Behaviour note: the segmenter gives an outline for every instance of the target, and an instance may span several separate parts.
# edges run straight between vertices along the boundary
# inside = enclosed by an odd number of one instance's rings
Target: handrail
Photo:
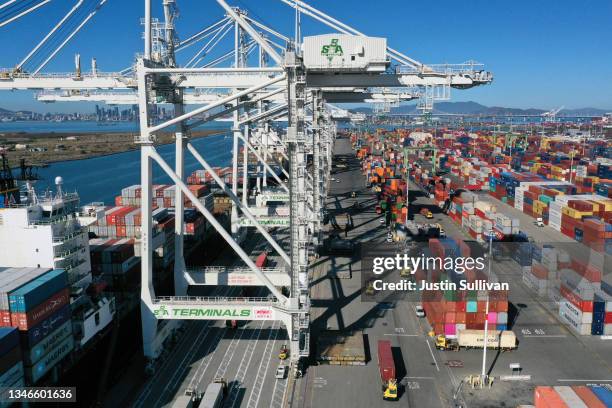
[[[279,304],[278,300],[272,297],[229,297],[185,296],[158,296],[151,301],[155,304],[164,303],[180,304],[183,303],[251,303],[262,304],[260,303]]]

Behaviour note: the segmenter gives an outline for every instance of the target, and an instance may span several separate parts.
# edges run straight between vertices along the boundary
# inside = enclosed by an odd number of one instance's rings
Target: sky
[[[494,75],[494,84],[467,90],[452,90],[451,101],[473,101],[490,106],[549,109],[563,105],[568,108],[592,107],[612,110],[612,53],[609,45],[612,34],[612,0],[467,0],[460,2],[450,0],[426,1],[398,0],[313,0],[308,3],[368,35],[387,37],[389,45],[414,59],[426,63],[459,63],[469,60],[481,61]],[[135,54],[142,51],[140,18],[143,14],[143,2],[138,0],[108,0],[98,13],[46,67],[44,71],[74,71],[74,54],[80,53],[84,71],[90,69],[90,59],[95,56],[100,71],[116,71],[128,67],[134,60]],[[0,43],[4,44],[0,59],[0,67],[14,67],[68,10],[76,1],[53,1],[22,19],[0,28]],[[280,0],[228,0],[228,4],[249,10],[250,16],[289,36],[293,34],[294,12]],[[214,0],[178,0],[180,15],[177,25],[180,38],[185,38],[222,17],[223,11]],[[13,110],[24,109],[42,112],[92,112],[92,104],[73,103],[43,104],[34,101],[30,92],[0,92],[0,107]],[[304,15],[303,20],[303,35],[328,33],[333,31]],[[161,0],[154,0],[154,16],[161,17]],[[187,54],[179,59],[186,62]]]

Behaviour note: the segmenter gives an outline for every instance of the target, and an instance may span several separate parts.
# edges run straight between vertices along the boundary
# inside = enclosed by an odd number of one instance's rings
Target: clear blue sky
[[[385,0],[372,1],[350,0],[313,0],[309,3],[369,35],[387,37],[391,46],[420,61],[427,63],[458,63],[471,59],[485,63],[495,76],[493,85],[465,91],[453,90],[452,101],[472,100],[487,105],[546,108],[564,105],[569,108],[588,107],[612,109],[612,53],[609,48],[612,37],[612,2],[608,0],[523,0],[505,1],[497,0],[437,1]],[[109,0],[105,6],[94,19],[57,57],[48,67],[47,71],[72,71],[74,53],[80,52],[85,70],[89,68],[89,61],[92,56],[97,58],[100,71],[110,71],[125,68],[142,49],[140,18],[144,2],[137,0]],[[74,2],[53,2],[27,17],[0,29],[0,41],[4,46],[0,58],[0,67],[14,66]],[[222,9],[212,0],[179,0],[179,34],[183,38],[221,17]],[[293,31],[293,12],[278,0],[240,0],[229,4],[249,9],[251,15],[287,34]],[[33,101],[28,92],[0,93],[0,107],[11,109],[32,109],[38,111],[91,111],[91,107],[80,104],[43,105]],[[304,35],[330,31],[304,15]],[[154,0],[156,15],[161,17],[161,0]]]

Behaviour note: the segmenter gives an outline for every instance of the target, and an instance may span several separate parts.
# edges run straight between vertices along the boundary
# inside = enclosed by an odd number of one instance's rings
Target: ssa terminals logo
[[[341,45],[338,44],[339,40],[337,39],[332,39],[329,45],[323,45],[321,50],[321,54],[322,56],[326,56],[330,62],[336,56],[343,56],[343,50]]]

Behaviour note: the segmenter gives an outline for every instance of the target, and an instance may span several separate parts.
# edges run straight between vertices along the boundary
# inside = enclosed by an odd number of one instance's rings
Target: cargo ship
[[[52,383],[78,360],[78,356],[86,353],[109,328],[115,314],[115,299],[103,292],[102,287],[92,280],[88,233],[79,220],[79,196],[75,193],[65,193],[62,188],[63,180],[59,177],[55,179],[57,191],[53,193],[37,194],[32,184],[28,182],[25,196],[7,203],[0,210],[0,241],[6,250],[0,251],[0,325],[5,327],[2,342],[6,341],[5,347],[9,347],[17,337],[19,361],[13,362],[14,357],[8,357],[2,366],[4,375],[13,382],[13,373],[22,372],[25,385]],[[3,381],[2,386],[12,385]]]
[[[86,365],[102,365],[96,381],[89,381],[80,387],[93,387],[87,395],[94,400],[106,382],[112,367],[126,360],[114,358],[126,350],[138,354],[139,336],[134,336],[134,324],[138,325],[140,297],[140,185],[124,187],[112,206],[96,203],[80,206],[79,194],[64,192],[62,177],[55,178],[56,191],[39,195],[34,187],[34,179],[20,187],[7,166],[3,186],[11,187],[11,196],[6,195],[0,207],[0,242],[7,243],[10,250],[0,252],[0,386],[46,385],[78,382]],[[160,293],[172,293],[173,288],[175,188],[166,185],[155,185],[153,196],[154,216],[156,288]],[[198,264],[221,252],[214,228],[186,200],[184,209],[185,253],[186,261]],[[209,178],[190,185],[190,189],[217,218],[221,224],[229,228],[228,212],[231,208],[228,198],[219,193],[217,186]],[[225,178],[231,173],[225,168],[215,170]],[[102,349],[106,357],[91,352]],[[122,341],[122,351],[115,345]],[[208,251],[201,251],[205,244]]]

